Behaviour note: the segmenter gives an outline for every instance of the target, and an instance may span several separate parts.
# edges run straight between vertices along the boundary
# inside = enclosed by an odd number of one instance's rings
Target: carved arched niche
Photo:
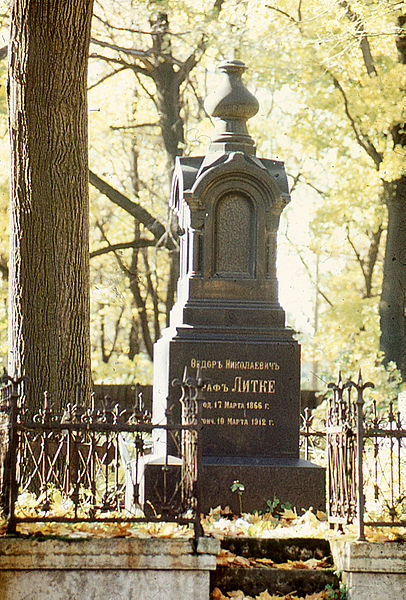
[[[213,276],[224,278],[254,278],[256,262],[256,208],[251,198],[240,191],[231,191],[222,195],[217,202],[214,211],[214,255]]]

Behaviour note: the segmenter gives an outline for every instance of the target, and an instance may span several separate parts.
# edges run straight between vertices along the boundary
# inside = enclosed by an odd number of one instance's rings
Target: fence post
[[[203,537],[204,533],[201,521],[201,487],[202,465],[202,402],[203,400],[201,392],[203,385],[203,383],[200,366],[199,365],[196,376],[196,386],[197,390],[196,401],[196,425],[197,429],[196,433],[197,439],[197,448],[196,471],[196,480],[195,484],[196,488],[196,506],[194,530],[195,540],[199,537]]]
[[[364,520],[364,504],[363,481],[363,463],[362,465],[363,457],[363,406],[364,402],[363,397],[363,389],[361,375],[360,371],[358,380],[356,405],[357,411],[357,425],[356,429],[357,449],[357,522],[358,534],[357,541],[365,541]]]
[[[357,385],[351,382],[357,391],[356,410],[356,416],[357,420],[356,425],[357,455],[357,511],[358,541],[365,541],[364,514],[364,502],[363,475],[363,456],[364,434],[364,428],[363,424],[364,420],[363,408],[364,404],[363,392],[368,387],[374,388],[374,386],[371,382],[363,383],[361,371],[360,369]]]
[[[16,527],[14,508],[18,493],[18,487],[16,479],[17,441],[17,432],[16,430],[18,402],[18,390],[17,386],[19,382],[15,382],[6,375],[8,383],[1,391],[0,396],[0,509],[4,516],[8,521],[7,529],[8,533],[15,533]]]

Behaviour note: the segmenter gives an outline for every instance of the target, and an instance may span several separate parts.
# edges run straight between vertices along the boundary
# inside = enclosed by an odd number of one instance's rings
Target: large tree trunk
[[[385,198],[388,212],[388,223],[383,275],[383,281],[380,302],[381,349],[384,353],[384,361],[386,365],[391,361],[395,362],[402,374],[402,379],[406,382],[406,316],[405,312],[406,284],[406,175],[391,183],[384,183]]]
[[[55,405],[62,405],[73,399],[74,383],[80,380],[85,391],[90,388],[89,280],[88,219],[87,87],[87,65],[93,0],[13,0],[11,8],[11,30],[9,50],[9,117],[11,148],[11,193],[9,347],[9,373],[13,376],[24,375],[30,379],[24,386],[24,393],[30,406],[38,406],[44,390],[48,390]]]
[[[380,318],[381,334],[380,345],[383,352],[385,365],[393,360],[401,372],[403,382],[406,382],[406,174],[402,174],[398,179],[392,182],[383,182],[384,190],[384,197],[388,213],[388,223],[383,276],[383,282],[380,303]],[[406,66],[406,35],[405,31],[406,19],[406,13],[398,17],[399,32],[396,38],[396,44],[400,63]],[[404,155],[406,144],[405,121],[394,125],[391,132],[394,145]]]

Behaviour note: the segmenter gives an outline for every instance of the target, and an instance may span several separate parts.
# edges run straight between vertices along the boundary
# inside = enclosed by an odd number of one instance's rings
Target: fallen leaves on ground
[[[323,591],[302,597],[297,596],[292,594],[288,594],[283,596],[272,595],[266,590],[254,597],[245,595],[243,591],[238,590],[227,592],[226,595],[217,587],[212,591],[210,596],[211,600],[279,600],[328,600],[328,595],[326,591]]]
[[[298,515],[295,509],[285,508],[277,515],[267,512],[244,513],[240,516],[234,515],[228,506],[223,509],[219,506],[211,510],[209,514],[201,519],[205,534],[217,538],[245,536],[256,538],[284,538],[305,537],[330,539],[337,537],[337,533],[329,528],[326,514],[320,511],[307,510]],[[80,537],[84,535],[102,537],[178,537],[189,538],[193,536],[193,528],[187,525],[181,526],[175,523],[130,523],[125,521],[127,512],[110,512],[98,516],[123,518],[123,523],[107,523],[100,521],[76,523],[42,523],[18,523],[18,532],[30,535],[61,535],[69,537]],[[72,519],[74,508],[72,501],[56,489],[46,496],[42,494],[38,497],[31,493],[25,492],[19,495],[16,505],[16,517],[30,517],[41,516]],[[367,527],[367,539],[371,541],[405,541],[404,529],[395,527],[376,529]],[[356,536],[356,525],[350,525],[344,529],[349,540]],[[6,535],[6,523],[0,519],[0,535]],[[50,501],[50,509],[45,513],[41,508],[44,504],[44,500]],[[87,504],[80,505],[81,516],[86,516]],[[135,516],[143,517],[143,513],[139,511]],[[264,567],[270,568],[271,565],[263,563]]]
[[[268,558],[257,558],[251,557],[247,558],[242,556],[237,555],[225,549],[222,549],[217,557],[217,566],[223,567],[244,568],[251,568],[255,567],[260,568],[276,568],[289,570],[290,569],[323,569],[332,567],[330,560],[327,557],[320,560],[313,558],[303,561],[298,560],[294,561],[288,561],[284,563],[276,563],[272,560]]]

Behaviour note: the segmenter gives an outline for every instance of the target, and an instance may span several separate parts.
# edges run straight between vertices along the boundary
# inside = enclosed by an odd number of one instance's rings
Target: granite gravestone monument
[[[285,314],[278,301],[276,269],[276,239],[280,215],[289,200],[288,185],[283,162],[256,158],[254,142],[248,133],[246,121],[258,112],[258,101],[244,86],[241,77],[245,67],[241,61],[235,60],[221,63],[222,84],[206,102],[206,109],[216,120],[216,132],[205,157],[177,157],[173,180],[171,207],[178,219],[180,236],[180,272],[177,301],[171,313],[170,325],[155,345],[154,364],[153,422],[178,421],[181,416],[177,390],[171,389],[170,381],[182,375],[185,364],[193,374],[200,365],[205,383],[203,390],[203,471],[201,484],[203,509],[228,504],[237,510],[237,501],[230,488],[235,479],[245,485],[244,510],[264,509],[267,500],[276,497],[300,507],[324,506],[324,469],[299,459],[300,349],[291,329],[285,327]],[[155,441],[158,454],[161,445],[170,444],[170,452],[177,453],[170,440],[163,435]]]

